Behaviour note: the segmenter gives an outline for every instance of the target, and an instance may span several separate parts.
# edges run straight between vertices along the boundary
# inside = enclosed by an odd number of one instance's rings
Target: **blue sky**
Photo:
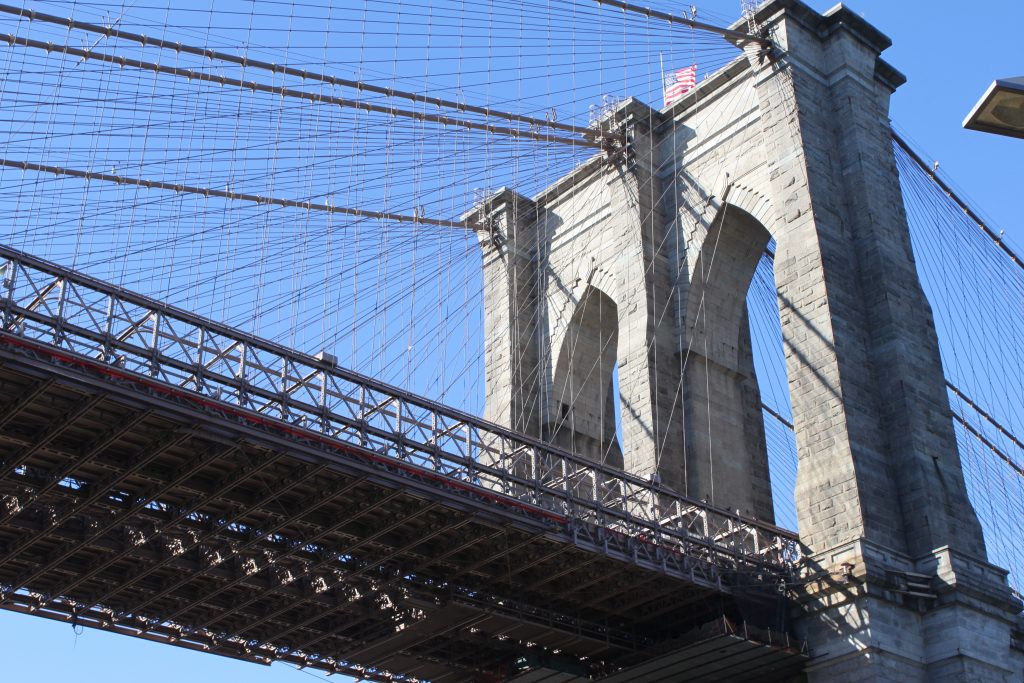
[[[1024,55],[1020,41],[1020,27],[1024,25],[1024,4],[1007,2],[915,2],[887,0],[860,0],[848,4],[893,39],[894,46],[883,56],[907,76],[909,82],[895,94],[891,113],[896,127],[940,164],[940,169],[1015,244],[1024,246],[1024,226],[1020,220],[1024,169],[1024,141],[962,130],[961,121],[993,78],[1024,75]],[[0,616],[0,640],[5,657],[2,665],[6,680],[146,681],[150,683],[242,679],[249,681],[302,681],[316,675],[279,664],[268,668],[88,630],[76,635],[68,625],[2,612]],[[738,15],[738,0],[700,3],[709,16]],[[816,10],[826,10],[831,2],[809,2]]]

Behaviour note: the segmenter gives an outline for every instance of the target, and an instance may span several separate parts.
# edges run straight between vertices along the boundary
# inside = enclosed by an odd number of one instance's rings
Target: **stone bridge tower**
[[[770,521],[772,507],[759,394],[744,299],[755,268],[771,238],[776,240],[774,268],[798,452],[797,509],[801,539],[811,560],[797,624],[814,651],[807,678],[817,681],[1021,681],[1022,661],[1011,640],[1019,604],[1010,597],[1003,570],[988,564],[981,529],[966,493],[930,308],[917,278],[892,148],[887,103],[904,77],[878,56],[891,41],[842,5],[821,16],[796,0],[774,0],[761,6],[755,18],[778,46],[769,56],[754,47],[670,108],[659,111],[629,99],[601,124],[628,137],[627,148],[595,158],[531,199],[504,188],[476,209],[473,217],[491,227],[483,242],[486,328],[487,418],[649,477],[693,497]]]

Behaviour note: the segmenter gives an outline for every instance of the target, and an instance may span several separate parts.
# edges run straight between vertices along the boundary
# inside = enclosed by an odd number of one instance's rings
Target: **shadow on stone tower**
[[[486,332],[486,418],[653,479],[694,498],[770,521],[773,513],[760,399],[744,300],[755,268],[770,238],[776,241],[775,276],[798,454],[796,498],[800,534],[810,561],[798,624],[814,650],[807,677],[816,681],[1021,681],[1022,659],[1011,638],[1019,605],[1011,596],[1002,570],[988,563],[981,528],[965,490],[931,311],[917,277],[893,153],[888,98],[905,78],[879,56],[891,43],[882,33],[841,5],[821,16],[796,0],[775,0],[762,5],[754,18],[776,45],[771,55],[753,47],[671,107],[658,111],[630,98],[598,124],[626,140],[621,147],[596,157],[531,199],[504,188],[477,207],[472,218],[490,228],[483,236]]]

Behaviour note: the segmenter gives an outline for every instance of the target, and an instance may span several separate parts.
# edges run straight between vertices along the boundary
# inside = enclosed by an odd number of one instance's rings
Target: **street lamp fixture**
[[[997,80],[993,82],[965,120],[963,126],[968,129],[1016,137],[1024,139],[1024,77]]]

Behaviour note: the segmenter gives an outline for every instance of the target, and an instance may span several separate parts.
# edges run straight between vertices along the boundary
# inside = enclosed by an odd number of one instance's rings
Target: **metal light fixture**
[[[963,126],[969,129],[1021,138],[1024,138],[1024,77],[997,80],[993,82],[965,120]]]

